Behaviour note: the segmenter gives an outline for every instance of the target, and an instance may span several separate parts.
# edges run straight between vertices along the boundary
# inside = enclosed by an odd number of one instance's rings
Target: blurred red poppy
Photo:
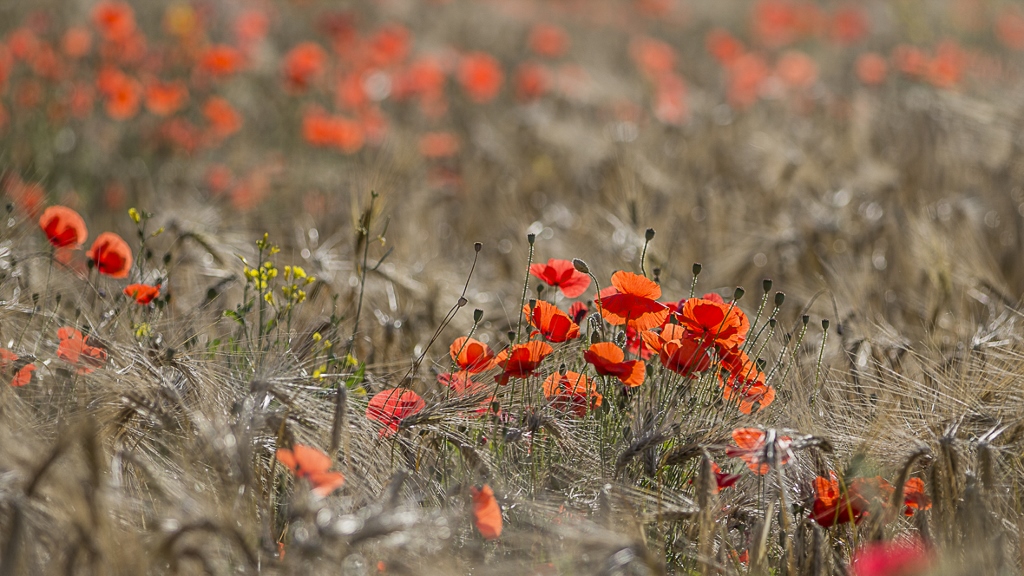
[[[106,113],[114,120],[126,120],[133,117],[138,113],[141,103],[143,90],[141,84],[135,79],[118,70],[110,68],[101,70],[97,77],[98,90],[103,94]]]
[[[719,492],[722,489],[730,487],[736,483],[741,476],[738,474],[729,474],[723,472],[717,463],[713,462],[711,464],[713,473],[716,480],[715,493]]]
[[[310,85],[322,76],[327,62],[327,53],[322,47],[314,42],[303,42],[292,48],[285,57],[283,66],[286,85],[286,88],[293,92],[300,93],[306,91]]]
[[[211,134],[217,139],[223,139],[228,137],[239,131],[242,126],[242,117],[226,99],[216,96],[208,98],[203,107],[203,114],[209,124]]]
[[[58,346],[57,357],[77,367],[77,374],[86,374],[92,372],[94,368],[103,366],[107,359],[107,352],[102,348],[87,344],[88,337],[84,337],[80,331],[69,326],[59,328],[57,334],[60,341]]]
[[[85,223],[81,216],[75,210],[62,206],[51,206],[44,211],[39,220],[39,224],[51,245],[57,248],[69,248],[76,249],[82,246],[87,239],[88,235]]]
[[[718,28],[709,31],[705,38],[705,45],[709,53],[723,66],[729,66],[744,53],[745,49],[742,43],[726,30]]]
[[[500,352],[495,358],[495,364],[502,368],[503,372],[495,379],[502,385],[507,384],[509,378],[525,378],[530,377],[544,359],[553,352],[553,348],[545,342],[539,341],[533,341],[523,344],[514,345]]]
[[[105,40],[114,42],[123,40],[134,33],[136,26],[133,9],[127,3],[115,1],[104,0],[95,5],[92,12],[93,23]]]
[[[888,65],[884,57],[874,52],[862,53],[857,59],[855,66],[857,75],[859,79],[863,84],[871,86],[878,85],[885,81],[888,71]]]
[[[159,116],[168,116],[179,110],[188,100],[189,92],[185,83],[181,81],[171,81],[167,82],[155,81],[147,85],[145,91],[146,108],[153,114]]]
[[[782,54],[776,64],[776,74],[788,87],[801,89],[810,87],[818,79],[818,68],[814,60],[804,52],[789,50]]]
[[[767,474],[773,465],[781,466],[786,464],[794,457],[791,447],[792,441],[790,437],[777,435],[774,430],[765,431],[755,428],[737,428],[732,433],[732,437],[737,446],[731,446],[726,449],[726,454],[731,457],[738,457],[745,461],[749,469],[755,473],[761,475]]]
[[[410,31],[400,24],[389,24],[384,26],[369,39],[369,53],[368,62],[374,66],[385,68],[395,65],[405,60],[410,50]]]
[[[850,572],[851,576],[923,576],[930,573],[934,563],[933,554],[924,542],[917,537],[896,541],[880,541],[870,543],[858,549],[851,557]]]
[[[477,103],[485,103],[496,97],[504,80],[504,75],[500,64],[492,55],[482,52],[475,52],[464,55],[460,62],[458,70],[458,79],[463,89],[471,100]]]
[[[1001,12],[997,18],[994,27],[995,35],[1004,46],[1010,49],[1019,51],[1024,50],[1024,14],[1019,7],[1007,6]]]
[[[564,296],[568,298],[576,298],[580,296],[590,287],[591,279],[589,275],[575,269],[572,261],[561,259],[549,259],[546,264],[535,263],[530,266],[530,274],[540,279],[549,285],[558,287]]]
[[[314,494],[324,497],[343,486],[345,481],[344,476],[339,472],[329,472],[332,462],[330,456],[316,448],[299,444],[295,444],[291,449],[279,448],[276,452],[276,458],[298,478],[306,478],[310,483]]]
[[[459,337],[450,345],[450,356],[459,368],[471,374],[475,374],[489,369],[494,366],[495,354],[487,344],[475,339],[467,337]]]
[[[556,343],[564,342],[579,337],[580,331],[579,326],[565,313],[552,304],[545,301],[537,301],[531,311],[528,304],[524,306],[524,313],[528,318],[531,325],[535,327],[546,340]]]
[[[425,407],[425,402],[419,395],[412,391],[404,388],[392,388],[381,391],[371,398],[366,411],[366,417],[372,421],[376,421],[384,425],[379,432],[381,436],[391,436],[398,431],[402,420],[419,412]]]
[[[418,148],[422,157],[429,159],[436,159],[453,157],[458,153],[460,146],[459,140],[452,132],[429,132],[420,137]]]
[[[543,383],[543,391],[546,399],[550,400],[554,408],[567,412],[571,412],[578,417],[584,417],[588,410],[601,406],[602,400],[602,395],[596,391],[596,385],[584,375],[577,372],[567,371],[563,374],[556,372],[548,376]]]
[[[145,305],[151,303],[159,294],[161,283],[154,286],[143,284],[130,284],[124,289],[123,293],[132,298],[139,304]]]
[[[519,65],[516,71],[515,80],[515,91],[516,99],[521,102],[529,102],[537,99],[544,95],[549,89],[551,84],[550,75],[546,68],[538,64],[527,62]]]
[[[624,385],[632,388],[639,386],[644,382],[646,365],[640,360],[625,361],[625,355],[622,349],[610,342],[600,342],[591,345],[584,355],[584,360],[594,366],[595,370],[598,374],[617,377]]]
[[[832,17],[830,25],[830,34],[833,40],[839,44],[850,45],[860,41],[869,33],[869,22],[867,16],[862,8],[856,5],[846,5],[836,10]]]
[[[19,357],[9,350],[0,347],[0,370],[5,374],[11,374],[10,386],[15,387],[21,387],[30,383],[36,368],[34,364],[23,361],[19,362]]]
[[[749,321],[745,313],[734,303],[725,303],[703,298],[691,298],[686,301],[678,315],[681,325],[705,346],[715,345],[722,354],[744,343],[749,327]]]
[[[654,79],[664,74],[672,72],[675,66],[676,56],[674,48],[663,41],[648,37],[638,37],[631,41],[629,49],[632,58],[643,74],[649,78]]]
[[[569,44],[569,38],[565,31],[561,28],[551,24],[540,23],[533,26],[529,34],[528,43],[531,50],[539,56],[555,58],[563,55],[568,48]]]
[[[124,278],[128,276],[132,263],[132,252],[127,243],[117,234],[110,232],[104,232],[98,236],[87,253],[87,257],[92,260],[100,273],[115,278]]]
[[[473,510],[474,524],[481,535],[486,539],[491,540],[499,538],[502,531],[502,518],[501,509],[490,486],[485,484],[479,490],[475,487],[470,487],[473,503]]]
[[[641,330],[649,330],[663,324],[669,314],[669,309],[657,300],[661,295],[661,288],[653,281],[637,274],[619,270],[612,277],[611,281],[616,293],[600,297],[596,304],[604,319],[611,325],[624,325]]]
[[[244,59],[242,53],[236,48],[232,46],[223,44],[218,44],[209,47],[201,56],[198,63],[199,69],[214,77],[224,77],[229,76],[239,71],[243,64]]]
[[[683,338],[664,342],[659,352],[660,361],[664,367],[681,375],[696,378],[703,372],[709,369],[712,363],[712,359],[707,347],[691,337],[687,336]]]

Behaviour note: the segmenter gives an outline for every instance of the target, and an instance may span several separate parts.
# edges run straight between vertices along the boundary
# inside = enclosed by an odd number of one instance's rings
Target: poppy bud
[[[574,258],[572,261],[574,268],[578,271],[585,274],[590,274],[589,266],[582,260],[578,258]]]
[[[744,296],[745,290],[741,287],[737,287],[734,292],[733,301],[737,301],[742,298],[743,294]]]
[[[483,310],[479,309],[475,309],[474,312],[474,323],[478,323],[481,321],[483,314]]]
[[[809,315],[805,315],[807,314],[803,315],[801,320],[802,320],[803,325],[806,326],[809,322]]]
[[[777,320],[774,316],[769,319],[769,325],[771,329],[775,328],[777,324]]]
[[[767,293],[771,290],[773,283],[771,279],[767,278],[765,278],[762,283],[763,289],[764,292]]]
[[[536,286],[536,291],[538,295],[542,294],[544,290],[544,284],[539,282]]]
[[[655,230],[652,228],[648,228],[645,232],[645,239],[648,243],[649,242],[655,237]]]
[[[535,243],[536,235],[537,234],[531,233],[527,235],[527,238],[528,242],[531,246]]]
[[[479,253],[482,249],[483,244],[480,242],[475,242],[474,244],[474,248],[475,252]]]
[[[535,308],[537,304],[537,300],[535,299],[531,299],[528,301],[528,305],[531,310]]]
[[[515,340],[516,336],[516,332],[511,330],[507,332],[508,338],[508,340],[511,342]]]
[[[457,303],[457,305],[459,308],[463,307],[468,304],[468,300],[464,297],[460,297]]]
[[[775,307],[781,307],[785,299],[785,294],[782,292],[777,292],[774,299]]]
[[[822,322],[822,326],[823,330],[827,331],[831,322],[827,319],[823,319]]]
[[[702,269],[702,265],[699,263],[694,263],[692,267],[693,275],[695,276],[699,275]]]

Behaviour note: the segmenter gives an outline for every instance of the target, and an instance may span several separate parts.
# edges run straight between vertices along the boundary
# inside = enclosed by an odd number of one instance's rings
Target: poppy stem
[[[529,245],[528,260],[523,290],[521,300],[519,307],[519,316],[517,324],[515,344],[520,342],[523,319],[523,309],[525,305],[529,285],[530,273],[534,252],[535,234],[528,234],[527,237]]]
[[[821,345],[819,351],[815,372],[814,389],[810,401],[810,405],[813,407],[820,391],[819,386],[819,380],[825,347],[827,342],[827,338],[829,326],[829,319],[823,319],[822,324],[823,332]]]

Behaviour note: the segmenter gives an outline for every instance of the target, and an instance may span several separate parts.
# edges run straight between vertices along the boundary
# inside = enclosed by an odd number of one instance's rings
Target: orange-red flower
[[[168,116],[178,111],[188,100],[189,92],[185,83],[181,81],[174,81],[164,82],[156,81],[147,85],[145,93],[146,107],[153,114],[159,116]]]
[[[221,44],[210,46],[202,55],[198,64],[200,69],[214,77],[224,77],[229,76],[237,72],[241,67],[243,63],[243,55],[238,49],[232,46]]]
[[[21,387],[30,383],[34,372],[37,368],[34,364],[23,361],[19,362],[19,357],[9,350],[0,347],[0,369],[5,375],[9,374],[13,375],[9,384],[13,387]]]
[[[490,486],[485,484],[479,490],[475,487],[470,488],[472,494],[474,523],[477,529],[484,538],[489,540],[498,539],[502,531],[502,518],[501,509]]]
[[[460,83],[471,100],[478,103],[483,103],[492,100],[498,93],[504,80],[504,74],[498,61],[489,54],[481,52],[474,52],[464,56],[459,64],[458,77]]]
[[[139,111],[143,90],[141,84],[135,79],[118,70],[112,68],[103,70],[97,75],[98,90],[104,95],[106,112],[113,120],[126,120],[135,116]]]
[[[302,126],[303,136],[308,143],[315,146],[330,146],[335,147],[347,153],[353,153],[362,148],[366,137],[364,129],[358,122],[342,117],[329,115],[320,110],[311,109],[303,115]]]
[[[488,370],[494,366],[495,354],[487,344],[475,339],[467,337],[459,337],[450,345],[450,355],[452,359],[461,370],[473,374]]]
[[[107,352],[103,348],[92,346],[87,343],[88,337],[84,337],[81,332],[69,326],[59,328],[57,334],[60,341],[58,346],[57,357],[76,366],[78,374],[86,374],[92,372],[93,368],[102,367],[107,359]]]
[[[669,44],[653,38],[645,37],[640,37],[631,41],[629,49],[631,56],[636,64],[645,75],[652,80],[664,74],[672,72],[675,66],[676,56],[675,51]]]
[[[551,83],[551,75],[546,68],[538,64],[528,62],[520,64],[516,71],[515,80],[515,91],[516,99],[521,102],[529,102],[537,99],[544,95],[550,88]]]
[[[834,472],[832,472],[829,479],[819,476],[814,479],[815,496],[812,506],[811,518],[822,527],[830,527],[836,524],[851,522],[859,522],[870,509],[870,502],[854,490],[848,490],[844,493]]]
[[[888,65],[886,59],[882,56],[873,52],[868,52],[858,56],[855,66],[857,75],[861,82],[866,85],[872,86],[881,84],[885,81],[888,71]]]
[[[917,510],[927,510],[931,508],[932,502],[925,492],[924,481],[919,478],[909,478],[904,485],[904,516],[912,516]]]
[[[910,539],[872,542],[860,548],[851,557],[850,576],[923,576],[930,573],[935,563],[933,558],[933,554],[926,544],[918,537]]]
[[[709,31],[705,38],[705,44],[708,51],[722,66],[729,66],[740,56],[744,53],[745,49],[741,42],[728,32],[722,29],[717,28]]]
[[[92,14],[93,23],[105,40],[115,42],[123,40],[132,35],[135,31],[136,24],[131,6],[123,2],[105,0],[98,3],[94,8]]]
[[[419,412],[425,407],[425,402],[419,395],[412,391],[404,388],[392,388],[381,391],[371,398],[366,411],[366,417],[371,420],[376,421],[384,425],[380,432],[380,436],[389,436],[395,434],[398,430],[402,420]]]
[[[79,248],[86,240],[88,236],[86,226],[83,219],[75,210],[62,206],[51,206],[46,209],[41,216],[39,222],[40,227],[46,235],[49,242],[56,248]]]
[[[639,360],[625,361],[625,355],[622,349],[610,342],[600,342],[591,345],[584,355],[585,361],[593,365],[598,374],[617,377],[627,387],[637,387],[643,383],[645,376],[645,363]]]
[[[561,259],[549,259],[547,263],[535,263],[530,266],[530,274],[540,279],[549,285],[558,287],[564,296],[568,298],[578,298],[590,287],[591,279],[589,275],[575,269],[572,261]]]
[[[602,402],[602,395],[596,391],[596,385],[584,375],[577,372],[567,371],[563,374],[556,372],[548,376],[543,383],[543,391],[546,399],[552,401],[552,406],[557,409],[573,413],[578,417],[583,417],[588,410],[600,406]]]
[[[547,356],[553,352],[553,348],[544,341],[532,341],[524,344],[515,345],[499,353],[495,359],[495,364],[503,369],[503,373],[496,378],[500,384],[507,384],[508,378],[526,378],[530,376]]]
[[[524,306],[524,311],[530,322],[544,338],[551,342],[557,343],[564,342],[579,337],[580,331],[579,326],[565,313],[552,304],[545,301],[537,301],[531,311],[528,304]]]
[[[539,23],[532,28],[529,35],[528,43],[530,48],[535,54],[545,57],[556,58],[564,54],[569,45],[569,38],[565,31],[561,28],[552,24]]]
[[[426,133],[420,138],[418,148],[420,153],[424,158],[433,159],[446,158],[454,156],[458,153],[460,145],[458,139],[453,133],[449,132],[440,131]]]
[[[678,316],[682,326],[703,344],[707,346],[714,345],[722,352],[734,349],[744,342],[749,328],[749,321],[743,311],[733,303],[725,303],[703,298],[692,298],[686,300]]]
[[[783,53],[776,64],[776,73],[781,80],[790,87],[799,89],[811,87],[817,79],[818,75],[817,65],[813,59],[805,53],[797,50],[790,50]]]
[[[775,396],[775,389],[765,383],[765,376],[756,363],[742,350],[735,353],[726,355],[723,359],[723,366],[728,372],[728,376],[719,383],[724,387],[723,396],[726,401],[734,401],[738,403],[740,412],[746,414],[750,414],[755,403],[759,406],[758,411],[771,404]]]
[[[283,68],[287,88],[294,92],[303,92],[308,89],[310,85],[323,75],[327,60],[327,53],[321,46],[313,42],[303,42],[291,49],[285,57]]]
[[[665,341],[662,345],[659,354],[662,365],[666,368],[681,375],[696,378],[699,373],[708,370],[712,364],[712,359],[706,346],[691,337],[685,337],[678,339]]]
[[[98,236],[87,253],[87,257],[92,260],[100,273],[115,278],[124,278],[128,276],[132,263],[132,252],[127,243],[117,234],[110,232],[104,232]]]
[[[132,298],[139,304],[145,305],[150,303],[159,295],[161,284],[153,286],[143,284],[129,284],[124,290],[124,294]]]
[[[203,113],[210,126],[210,130],[214,137],[218,139],[226,138],[232,135],[242,128],[242,117],[227,100],[221,97],[214,96],[209,98],[205,103],[203,107]]]
[[[410,31],[400,24],[389,24],[382,27],[368,42],[369,52],[368,59],[371,64],[378,67],[387,67],[403,62],[410,51]]]
[[[661,289],[658,284],[642,276],[624,271],[619,271],[613,275],[611,281],[616,293],[600,297],[596,303],[604,319],[612,325],[625,325],[640,330],[648,330],[662,325],[669,315],[669,309],[657,300],[661,295]]]
[[[733,486],[741,476],[738,474],[731,474],[723,472],[717,463],[711,461],[712,471],[716,479],[715,493],[718,493],[722,489]]]
[[[749,469],[755,473],[761,475],[767,474],[772,466],[779,466],[787,464],[794,456],[791,447],[792,441],[790,437],[777,435],[774,430],[765,431],[755,428],[738,428],[733,431],[732,437],[737,446],[731,446],[726,449],[726,454],[731,457],[738,457],[745,461]]]
[[[72,26],[63,35],[61,41],[61,50],[68,58],[75,59],[81,58],[87,55],[92,45],[92,37],[87,28],[79,26]]]
[[[330,457],[325,453],[313,447],[297,444],[290,449],[280,448],[276,451],[276,458],[298,478],[306,478],[312,486],[312,491],[319,496],[324,497],[341,487],[345,481],[344,476],[339,472],[329,472],[332,462]]]

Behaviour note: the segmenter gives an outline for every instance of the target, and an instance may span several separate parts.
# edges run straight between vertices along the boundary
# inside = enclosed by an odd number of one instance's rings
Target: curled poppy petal
[[[95,264],[98,271],[113,278],[123,278],[127,277],[132,264],[132,253],[127,243],[117,234],[110,232],[104,232],[97,237],[87,255]]]
[[[612,283],[617,293],[601,296],[596,303],[600,312],[607,322],[613,325],[625,325],[640,330],[649,330],[662,325],[669,315],[669,308],[656,300],[661,296],[661,289],[656,283],[642,276],[624,271],[618,271],[612,277]]]
[[[539,341],[532,341],[524,344],[515,345],[499,353],[495,359],[495,364],[503,369],[503,373],[497,377],[497,381],[502,384],[506,384],[509,378],[526,378],[530,376],[547,356],[553,352],[553,348],[545,342]]]
[[[629,387],[635,387],[642,384],[645,376],[645,364],[638,360],[624,361],[625,354],[619,347],[612,343],[606,342],[600,342],[591,345],[589,349],[584,353],[584,360],[592,365],[599,374],[613,376],[617,378],[625,385]]]
[[[298,444],[289,449],[281,448],[276,451],[276,457],[279,462],[290,470],[298,478],[304,478],[310,482],[313,492],[319,496],[326,496],[344,484],[344,476],[338,472],[329,472],[332,462],[330,457],[325,453],[314,447]]]
[[[579,337],[580,328],[568,315],[550,303],[538,300],[531,311],[529,305],[524,305],[524,311],[530,322],[548,341],[557,343],[564,342]]]
[[[419,395],[410,390],[402,388],[391,388],[379,392],[370,400],[366,412],[366,417],[371,420],[376,421],[384,425],[380,432],[381,436],[390,436],[397,432],[402,420],[419,412],[425,407],[425,402]]]
[[[500,537],[503,523],[500,506],[497,501],[492,490],[489,485],[484,485],[479,489],[471,487],[474,523],[477,529],[485,539],[492,540]]]
[[[49,242],[56,248],[78,248],[85,242],[88,236],[86,226],[83,219],[75,210],[62,206],[52,206],[45,209],[39,220],[40,227],[46,235]]]

